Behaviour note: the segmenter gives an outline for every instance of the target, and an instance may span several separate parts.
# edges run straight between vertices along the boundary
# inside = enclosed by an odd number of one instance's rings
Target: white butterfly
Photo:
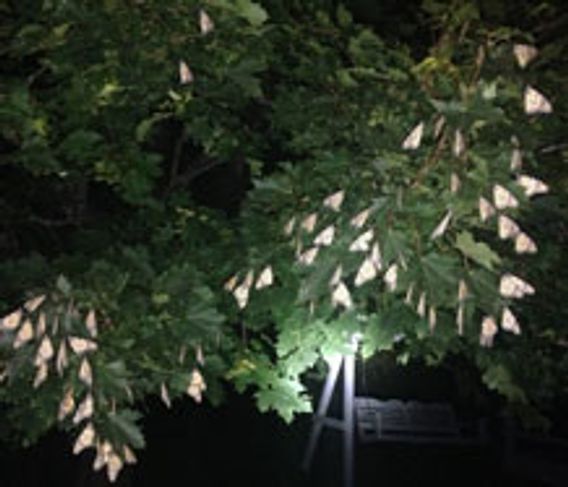
[[[86,318],[85,323],[86,328],[92,338],[96,338],[98,332],[97,328],[97,324],[95,312],[94,310],[90,310]]]
[[[414,283],[411,283],[407,290],[405,298],[405,304],[409,305],[407,306],[412,306],[413,295],[414,291]]]
[[[354,283],[356,287],[358,287],[369,281],[373,279],[377,276],[377,270],[371,258],[367,257],[360,266],[357,273]]]
[[[58,420],[61,421],[75,410],[75,403],[73,395],[73,389],[68,389],[65,393],[60,403],[59,407],[58,416]]]
[[[516,222],[507,216],[501,214],[498,219],[498,230],[499,238],[504,240],[505,239],[512,238],[516,237],[519,233],[520,229]]]
[[[522,169],[523,162],[522,159],[522,153],[520,149],[516,148],[512,151],[510,163],[510,169],[513,173]]]
[[[383,263],[381,254],[378,242],[375,242],[372,247],[371,252],[370,259],[371,261],[378,271],[382,270],[383,266]]]
[[[509,308],[506,307],[503,309],[501,325],[502,329],[513,333],[519,335],[521,331],[519,324],[516,318]]]
[[[169,392],[165,383],[162,382],[161,385],[160,392],[160,396],[162,401],[166,406],[169,410],[171,407],[171,401],[170,397]]]
[[[452,149],[452,151],[455,157],[461,157],[465,150],[465,140],[462,133],[459,129],[456,129],[454,137],[454,141]]]
[[[44,336],[43,340],[42,340],[38,349],[36,355],[34,362],[35,365],[38,366],[48,361],[53,357],[54,353],[52,342],[48,336]]]
[[[19,309],[2,318],[0,325],[0,330],[5,331],[12,331],[16,329],[19,325],[22,317],[23,312]]]
[[[343,271],[341,266],[343,265],[339,264],[329,282],[329,287],[334,287],[338,285],[341,280]]]
[[[233,292],[237,284],[238,280],[238,276],[239,275],[235,274],[226,281],[223,286],[226,291],[229,292]]]
[[[427,293],[423,292],[420,295],[419,300],[417,306],[417,314],[422,318],[424,318],[426,311],[426,294]]]
[[[493,344],[494,338],[498,330],[495,320],[492,316],[487,316],[483,319],[482,324],[480,338],[480,345],[486,347],[491,347]]]
[[[36,337],[39,337],[38,338],[42,336],[46,333],[47,326],[45,313],[44,312],[40,312],[38,320],[36,324]]]
[[[233,291],[233,295],[235,298],[240,309],[244,309],[248,302],[250,289],[254,280],[254,272],[251,270],[249,270],[245,278],[241,284]]]
[[[541,181],[535,178],[525,175],[520,175],[517,179],[517,183],[523,188],[526,196],[530,197],[535,195],[547,193],[549,189],[548,185]]]
[[[371,210],[371,208],[367,208],[356,215],[351,219],[350,224],[354,227],[359,229],[363,227],[365,224],[370,214]]]
[[[202,375],[198,369],[194,368],[192,372],[190,382],[187,388],[186,393],[191,397],[198,403],[202,403],[202,392],[206,389],[206,385]]]
[[[458,286],[458,300],[459,302],[463,302],[466,298],[468,293],[468,289],[466,284],[464,280],[460,279]]]
[[[112,446],[108,440],[103,441],[105,442],[97,442],[96,448],[97,452],[93,465],[93,470],[96,471],[100,470],[103,466],[107,464],[111,454],[112,454],[113,450]]]
[[[113,452],[109,455],[107,463],[107,474],[108,478],[111,483],[115,482],[120,472],[123,467],[123,463],[121,459],[117,454]]]
[[[347,309],[351,309],[353,307],[353,303],[348,289],[343,282],[340,281],[338,285],[335,288],[332,294],[332,304],[334,307],[338,306],[342,306]]]
[[[463,304],[459,303],[461,304],[458,307],[458,309],[456,317],[456,324],[458,328],[458,333],[461,337],[463,335],[464,317],[464,308]]]
[[[518,201],[509,190],[500,185],[496,184],[493,188],[493,199],[496,209],[502,210],[508,208],[517,208],[519,205]]]
[[[59,375],[62,376],[65,368],[68,366],[67,349],[65,344],[65,340],[61,340],[56,359],[56,369]]]
[[[419,148],[423,134],[424,130],[424,124],[425,123],[421,122],[414,127],[404,140],[402,144],[402,148],[406,150],[414,150]]]
[[[314,245],[319,246],[328,246],[332,244],[334,239],[335,232],[335,228],[332,224],[320,232],[317,236],[314,241]]]
[[[133,451],[126,445],[123,446],[123,451],[124,459],[127,464],[135,464],[137,463],[137,459]]]
[[[351,244],[348,251],[355,252],[368,252],[370,244],[374,236],[373,230],[371,229],[357,237]]]
[[[489,201],[483,197],[479,197],[479,211],[481,222],[485,222],[495,214],[495,209]]]
[[[298,257],[297,260],[300,264],[308,266],[312,264],[317,256],[319,249],[319,247],[313,247],[307,250]]]
[[[285,236],[290,236],[292,233],[295,227],[296,219],[297,218],[293,217],[285,224],[284,228],[284,232]]]
[[[344,200],[345,192],[342,190],[327,196],[323,202],[323,206],[331,209],[335,211],[339,211]]]
[[[534,241],[525,233],[521,231],[517,236],[515,240],[515,249],[516,253],[520,254],[527,253],[533,254],[538,251],[537,247]]]
[[[17,349],[32,340],[34,336],[34,332],[33,327],[31,322],[28,318],[23,324],[19,330],[15,338],[13,345],[14,349]]]
[[[317,221],[317,213],[313,213],[309,215],[301,222],[301,227],[309,233],[312,233],[316,225]]]
[[[450,221],[452,217],[452,212],[450,209],[447,213],[431,234],[430,239],[433,240],[443,235],[446,231]]]
[[[78,376],[81,381],[88,387],[92,387],[93,380],[92,369],[88,361],[85,357],[81,363],[79,370]]]
[[[258,290],[271,286],[273,283],[273,271],[271,265],[266,266],[260,274],[256,282],[255,287]]]
[[[461,187],[461,181],[459,177],[456,173],[452,173],[450,177],[450,192],[454,194],[458,192]]]
[[[69,336],[68,340],[71,348],[73,352],[77,355],[81,355],[89,352],[96,351],[98,347],[97,346],[96,342],[85,338]]]
[[[43,362],[39,364],[34,381],[33,385],[34,389],[39,387],[46,379],[47,381],[48,373],[48,364],[45,362]]]
[[[392,292],[396,289],[397,285],[398,273],[398,264],[392,264],[388,269],[385,274],[383,278],[386,286],[388,290]]]
[[[209,16],[203,9],[200,9],[199,14],[199,20],[200,30],[201,34],[205,35],[211,32],[214,28],[214,24],[210,17]]]
[[[515,44],[513,47],[513,53],[519,66],[524,69],[538,54],[538,50],[533,46],[525,44]]]
[[[73,419],[73,424],[78,424],[85,419],[89,418],[93,415],[94,411],[94,401],[92,396],[89,392],[85,398],[79,405]]]
[[[192,83],[194,81],[194,77],[192,72],[186,62],[180,60],[179,65],[179,74],[180,84],[184,85]]]
[[[553,109],[551,104],[549,100],[541,93],[535,89],[530,86],[527,86],[524,93],[524,107],[525,113],[530,114],[545,114],[552,113]]]
[[[522,298],[526,295],[532,295],[535,293],[535,289],[529,284],[515,275],[507,273],[501,277],[500,285],[500,289],[499,289],[501,296],[508,298]]]
[[[87,448],[94,446],[96,433],[95,432],[93,425],[89,423],[83,430],[77,439],[74,446],[73,451],[74,454],[77,455]]]
[[[32,313],[42,305],[46,298],[45,295],[41,295],[30,299],[24,303],[24,307],[28,313]]]

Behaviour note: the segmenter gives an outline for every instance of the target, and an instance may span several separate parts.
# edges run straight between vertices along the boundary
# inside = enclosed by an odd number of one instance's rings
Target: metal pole
[[[353,354],[344,356],[344,367],[343,408],[344,424],[343,447],[344,487],[353,487],[354,483],[354,404],[355,378],[355,358]]]
[[[308,471],[310,467],[318,440],[322,430],[331,399],[342,363],[342,357],[338,356],[337,358],[330,361],[330,366],[322,394],[318,406],[317,412],[313,419],[313,423],[308,445],[302,466],[304,471]]]

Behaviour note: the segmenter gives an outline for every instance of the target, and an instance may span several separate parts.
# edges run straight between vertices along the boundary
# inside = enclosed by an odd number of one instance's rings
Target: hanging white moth
[[[459,302],[463,302],[466,298],[468,293],[468,289],[466,284],[464,280],[460,279],[458,286],[458,300]]]
[[[425,123],[421,122],[414,127],[404,140],[401,147],[405,150],[415,150],[420,146],[424,130],[424,124]]]
[[[312,247],[300,255],[298,256],[297,260],[300,264],[308,266],[312,264],[317,256],[319,249],[319,247]]]
[[[81,381],[88,387],[92,387],[93,380],[92,369],[90,364],[86,358],[84,358],[81,363],[79,370],[78,376]]]
[[[329,282],[329,287],[334,287],[338,285],[341,280],[343,271],[341,266],[343,265],[339,264],[333,274]]]
[[[479,208],[480,220],[483,222],[487,221],[490,218],[496,213],[495,209],[489,201],[483,197],[479,197]]]
[[[405,304],[409,306],[412,306],[413,295],[414,291],[414,283],[411,283],[409,287],[407,289],[405,299]]]
[[[61,421],[75,410],[75,403],[72,389],[68,389],[65,393],[60,403],[59,407],[58,416],[58,420]]]
[[[206,385],[203,376],[197,368],[194,368],[192,372],[190,382],[187,388],[186,393],[191,397],[198,403],[202,403],[202,392],[206,389]]]
[[[459,303],[461,304],[458,307],[458,309],[456,317],[456,324],[458,329],[458,333],[461,337],[463,335],[464,325],[464,308],[463,304]]]
[[[24,307],[25,309],[28,313],[32,313],[42,305],[46,298],[45,295],[41,295],[30,299],[24,303]]]
[[[241,284],[233,291],[233,295],[235,298],[240,309],[244,309],[248,302],[250,289],[254,280],[254,272],[251,270],[249,270],[245,278]]]
[[[87,339],[79,337],[72,337],[72,336],[68,338],[70,347],[76,355],[80,355],[97,350],[97,345],[94,341]]]
[[[214,28],[214,24],[212,20],[208,14],[202,9],[200,9],[199,14],[199,21],[200,31],[202,35],[205,35],[211,32]]]
[[[34,338],[34,334],[33,325],[29,319],[24,321],[24,322],[20,329],[19,329],[14,341],[13,346],[14,349],[17,349],[24,345]]]
[[[105,442],[97,442],[96,448],[97,452],[93,465],[93,470],[97,471],[107,464],[111,454],[113,451],[112,446],[108,440],[103,441]]]
[[[94,310],[90,310],[85,320],[85,326],[87,330],[92,338],[96,338],[98,333],[97,326],[96,316]]]
[[[514,148],[511,155],[510,164],[510,170],[513,172],[521,171],[523,163],[522,158],[522,153],[520,149],[516,148]]]
[[[375,242],[372,247],[371,252],[370,259],[373,264],[377,270],[377,271],[381,271],[383,267],[383,263],[381,254],[378,242]]]
[[[392,292],[396,290],[398,277],[398,264],[392,264],[388,269],[385,274],[383,278],[386,286],[389,291]]]
[[[461,181],[459,177],[456,173],[451,173],[450,180],[450,190],[452,194],[454,194],[458,192],[461,187]]]
[[[540,194],[546,194],[549,190],[548,185],[541,181],[535,178],[525,175],[520,175],[517,179],[517,184],[521,186],[524,190],[526,196],[529,197]]]
[[[499,291],[501,295],[506,298],[522,298],[526,295],[532,295],[535,293],[535,289],[529,284],[523,280],[513,274],[507,273],[502,276],[500,282],[500,286]]]
[[[417,306],[417,313],[421,318],[425,318],[426,308],[426,294],[427,293],[423,292],[420,295],[419,300]]]
[[[358,229],[362,228],[365,224],[369,216],[370,216],[371,208],[367,208],[357,214],[351,219],[350,224],[354,227]]]
[[[497,184],[493,188],[493,198],[494,204],[497,209],[502,210],[508,208],[517,208],[519,205],[518,201],[512,193],[501,185]]]
[[[520,229],[516,222],[507,216],[503,215],[499,215],[498,222],[498,234],[500,239],[505,239],[512,238],[516,237],[519,233]]]
[[[443,235],[446,231],[452,217],[452,212],[453,211],[449,210],[448,211],[444,217],[437,226],[432,233],[430,237],[431,241]]]
[[[482,323],[480,337],[480,345],[486,347],[490,347],[493,345],[494,337],[498,330],[495,320],[492,316],[487,316],[483,319]]]
[[[548,99],[541,93],[535,89],[530,86],[527,86],[524,93],[524,107],[525,113],[530,114],[547,114],[552,113],[553,110],[552,105]]]
[[[57,355],[56,362],[56,369],[59,375],[62,376],[65,368],[68,366],[67,350],[65,340],[62,340],[60,343]]]
[[[520,232],[517,236],[515,240],[515,249],[516,253],[521,254],[525,253],[532,254],[536,253],[538,250],[536,245],[534,241],[524,232]]]
[[[133,451],[126,445],[124,445],[123,448],[123,454],[125,462],[125,463],[130,464],[135,464],[137,463],[137,459]]]
[[[21,310],[16,310],[3,318],[0,324],[0,330],[5,331],[12,331],[16,329],[19,325],[23,314]]]
[[[201,366],[205,365],[205,360],[203,350],[201,345],[198,345],[195,350],[195,359],[197,363]]]
[[[349,252],[368,252],[370,244],[374,236],[373,230],[371,229],[357,237],[351,244],[349,248]]]
[[[36,331],[35,333],[37,338],[39,338],[43,336],[46,332],[47,328],[46,317],[44,312],[42,310],[39,315],[36,325]]]
[[[452,151],[455,157],[461,157],[465,151],[465,140],[461,130],[457,129],[456,130],[454,136],[454,140],[452,148]]]
[[[513,47],[513,53],[519,66],[523,69],[538,55],[538,50],[533,46],[525,44],[515,44]]]
[[[336,212],[339,211],[344,200],[345,191],[341,190],[332,194],[325,198],[323,202],[323,206],[331,209]]]
[[[226,281],[223,285],[224,290],[228,292],[233,292],[237,284],[238,280],[238,276],[239,275],[235,274]]]
[[[34,363],[37,367],[38,366],[50,360],[54,356],[54,351],[52,343],[48,336],[44,336],[37,351]]]
[[[377,276],[377,271],[376,267],[372,261],[370,257],[367,257],[360,266],[356,275],[354,283],[356,287],[358,287],[373,279]]]
[[[292,217],[285,225],[283,230],[285,236],[291,236],[296,224],[296,217]]]
[[[344,283],[340,281],[333,291],[332,296],[332,304],[335,308],[337,306],[341,306],[346,309],[350,309],[354,306],[348,289]]]
[[[436,308],[432,306],[430,306],[429,311],[429,316],[428,320],[429,326],[430,331],[433,332],[436,326],[437,321],[437,317]]]
[[[169,410],[171,407],[171,401],[170,397],[169,392],[165,383],[163,382],[161,383],[160,392],[160,397],[162,401]]]
[[[107,466],[107,476],[110,482],[113,483],[115,482],[120,472],[123,467],[123,463],[122,460],[116,453],[112,452],[108,457]]]
[[[94,411],[94,401],[92,396],[89,392],[85,398],[79,405],[73,419],[73,424],[78,424],[85,419],[89,418],[93,415]]]
[[[301,226],[307,233],[312,233],[316,225],[318,216],[317,217],[317,213],[312,213],[309,215],[302,221]]]
[[[185,61],[180,61],[179,64],[179,80],[181,85],[189,84],[193,82],[194,81],[194,77],[192,72],[189,67]]]
[[[444,116],[439,116],[436,121],[434,125],[434,136],[437,140],[440,135],[441,134],[444,127],[446,121]]]
[[[514,334],[519,335],[521,332],[520,326],[516,318],[509,308],[505,307],[503,310],[501,324],[501,328],[506,331],[510,332]]]
[[[95,442],[95,438],[96,434],[93,425],[89,423],[83,430],[77,439],[74,445],[73,450],[73,454],[77,455],[87,448],[94,446]]]
[[[34,390],[35,389],[37,388],[47,380],[48,374],[48,364],[45,362],[41,362],[38,366],[36,374],[33,385]]]
[[[256,282],[255,287],[258,290],[260,290],[270,286],[273,284],[273,271],[271,265],[266,266],[260,274]]]
[[[332,244],[334,239],[335,233],[335,228],[332,224],[323,230],[318,234],[314,240],[314,245],[319,246],[328,246]]]

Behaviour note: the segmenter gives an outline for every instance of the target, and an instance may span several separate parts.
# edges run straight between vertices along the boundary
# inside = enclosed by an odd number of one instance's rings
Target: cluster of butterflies
[[[85,336],[63,335],[56,348],[53,341],[62,334],[59,319],[56,315],[48,326],[48,321],[44,306],[47,296],[41,295],[28,300],[20,307],[0,320],[0,332],[5,332],[12,341],[13,348],[17,350],[26,346],[35,348],[33,363],[36,368],[36,373],[33,385],[34,389],[39,387],[48,379],[50,367],[54,367],[58,376],[62,378],[69,365],[69,349],[80,359],[77,377],[87,390],[83,398],[77,405],[72,385],[66,388],[59,405],[58,420],[62,421],[71,415],[73,424],[78,425],[86,421],[86,425],[75,441],[73,452],[77,454],[90,447],[96,447],[97,453],[93,467],[96,471],[106,465],[108,478],[114,482],[123,466],[123,458],[125,463],[136,463],[136,458],[128,445],[123,446],[122,456],[115,452],[111,444],[98,438],[92,422],[95,409],[95,403],[92,391],[93,383],[93,372],[88,356],[97,351],[98,346],[95,340],[98,334],[97,320],[94,310],[89,311],[84,320]],[[68,312],[74,318],[80,316],[76,310],[69,308]],[[2,379],[6,378],[8,372],[4,371]]]
[[[202,9],[199,12],[199,25],[200,31],[202,35],[206,35],[214,30],[214,23],[208,14]],[[179,78],[180,84],[184,85],[192,83],[194,81],[194,77],[193,73],[186,62],[180,59],[179,66]]]

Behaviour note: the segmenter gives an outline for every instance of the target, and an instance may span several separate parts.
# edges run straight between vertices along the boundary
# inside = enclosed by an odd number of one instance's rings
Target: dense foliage
[[[457,1],[450,10],[444,2],[426,1],[400,16],[408,23],[397,40],[387,27],[383,37],[351,16],[365,10],[365,3],[214,0],[205,1],[29,1],[0,6],[2,48],[0,126],[2,234],[0,363],[2,376],[3,435],[31,442],[54,425],[73,430],[77,450],[97,444],[97,468],[106,464],[113,477],[143,444],[136,405],[150,394],[160,394],[165,403],[188,393],[195,401],[221,402],[226,381],[254,392],[260,410],[274,409],[286,420],[312,408],[301,375],[320,361],[351,350],[351,337],[360,336],[362,356],[389,351],[402,363],[418,358],[437,365],[449,354],[462,356],[478,367],[485,384],[532,417],[566,387],[566,311],[562,306],[562,252],[566,239],[567,150],[564,129],[567,98],[561,90],[568,73],[558,61],[568,41],[553,22],[557,11],[553,2],[522,4],[527,25],[510,25],[507,8]],[[536,59],[519,58],[519,47],[537,43]]]

